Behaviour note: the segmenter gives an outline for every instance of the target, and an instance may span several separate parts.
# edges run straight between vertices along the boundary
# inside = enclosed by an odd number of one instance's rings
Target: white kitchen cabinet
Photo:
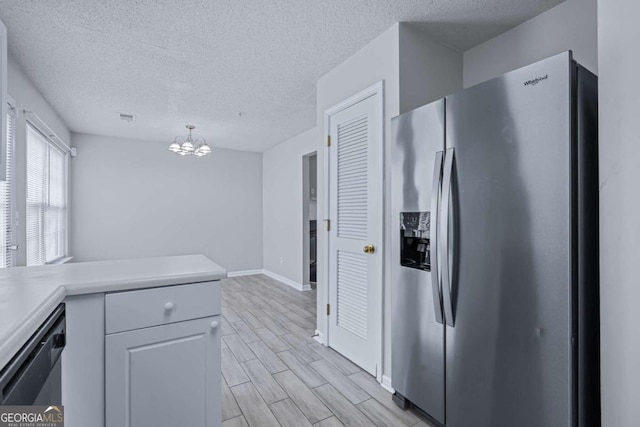
[[[106,336],[105,349],[105,418],[107,427],[171,427],[175,426],[206,427],[219,426],[221,417],[220,348],[219,316],[214,316],[113,334]]]
[[[105,294],[105,427],[171,427],[178,426],[201,427],[219,427],[221,418],[221,376],[220,291],[219,282],[205,282]]]
[[[221,423],[221,347],[220,316],[221,311],[220,280],[200,282],[65,297],[67,313],[67,346],[63,355],[63,404],[65,408],[65,424],[69,427],[169,427],[179,426],[200,427],[219,427]]]

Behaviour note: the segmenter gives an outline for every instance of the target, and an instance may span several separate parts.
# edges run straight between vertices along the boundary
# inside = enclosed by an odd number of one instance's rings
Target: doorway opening
[[[303,162],[302,166],[303,170],[303,204],[302,208],[303,216],[303,285],[310,285],[312,289],[316,289],[317,273],[317,167],[317,153],[313,152],[303,156]]]

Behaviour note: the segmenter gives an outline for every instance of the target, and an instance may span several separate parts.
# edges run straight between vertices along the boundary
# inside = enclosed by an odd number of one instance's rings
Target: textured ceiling
[[[175,136],[184,134],[185,123],[196,124],[195,136],[205,136],[212,146],[261,151],[313,126],[315,122],[315,81],[396,22],[423,22],[422,27],[437,39],[462,51],[482,42],[557,4],[562,0],[261,0],[121,0],[0,1],[0,18],[8,28],[10,52],[41,92],[60,114],[72,131],[166,142]],[[130,124],[119,120],[119,112],[136,114],[136,121]]]

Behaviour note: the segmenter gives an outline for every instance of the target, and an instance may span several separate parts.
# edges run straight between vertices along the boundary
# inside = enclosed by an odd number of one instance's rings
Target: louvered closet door
[[[331,144],[329,151],[330,200],[329,267],[329,295],[330,307],[328,339],[330,346],[372,374],[376,375],[376,363],[379,352],[380,332],[376,325],[380,323],[379,297],[382,280],[381,255],[379,238],[382,214],[380,204],[382,193],[380,186],[381,162],[381,94],[377,93],[329,117]],[[374,253],[364,253],[366,245],[373,245]]]

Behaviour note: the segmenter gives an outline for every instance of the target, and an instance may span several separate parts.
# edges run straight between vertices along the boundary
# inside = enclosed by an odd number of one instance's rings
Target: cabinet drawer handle
[[[218,326],[218,321],[214,321],[210,324],[211,328],[212,329],[216,329]]]
[[[173,310],[174,306],[175,305],[171,302],[167,302],[164,307],[165,311],[169,311]]]

